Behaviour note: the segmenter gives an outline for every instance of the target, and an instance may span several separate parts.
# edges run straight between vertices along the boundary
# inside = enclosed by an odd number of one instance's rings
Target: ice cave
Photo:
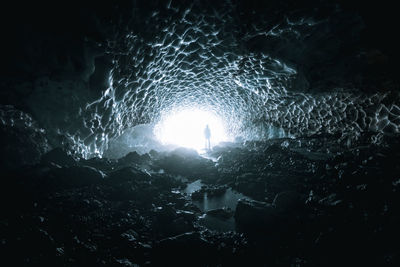
[[[399,80],[400,44],[397,36],[398,10],[392,1],[312,0],[165,0],[61,1],[11,1],[1,6],[0,117],[0,194],[1,198],[0,233],[0,266],[326,266],[400,266],[400,95]]]

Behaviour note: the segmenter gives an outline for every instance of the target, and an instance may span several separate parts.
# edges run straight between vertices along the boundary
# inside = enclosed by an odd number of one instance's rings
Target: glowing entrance
[[[155,126],[154,131],[157,138],[164,144],[168,144],[195,149],[200,152],[202,150],[206,148],[206,138],[203,132],[208,124],[211,134],[210,141],[211,147],[216,145],[222,141],[228,141],[228,137],[225,130],[225,126],[222,120],[214,114],[214,113],[198,109],[186,109],[172,112],[164,116],[159,123]]]

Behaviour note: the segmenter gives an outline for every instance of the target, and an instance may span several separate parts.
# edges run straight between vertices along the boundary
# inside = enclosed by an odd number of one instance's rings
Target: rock
[[[178,218],[174,220],[171,224],[169,228],[168,235],[176,235],[195,230],[194,226],[193,225],[193,221],[194,220],[183,217],[178,217]]]
[[[131,152],[130,152],[125,156],[123,157],[118,160],[119,165],[124,165],[137,164],[141,163],[141,156],[135,151]]]
[[[177,216],[176,212],[174,208],[169,206],[161,207],[162,206],[158,207],[155,207],[154,210],[155,219],[154,221],[155,225],[162,227],[166,225],[166,224],[170,224],[171,222],[177,218]]]
[[[113,170],[114,170],[116,164],[116,160],[112,160],[105,158],[101,158],[95,157],[86,160],[82,159],[79,162],[80,165],[89,166],[95,168],[104,172],[110,172]]]
[[[158,189],[162,191],[170,191],[168,192],[174,191],[176,195],[174,198],[175,200],[175,197],[183,197],[183,195],[171,189],[176,188],[183,187],[184,185],[185,184],[175,177],[171,176],[167,174],[162,175],[158,174],[153,174],[151,175],[152,181],[152,185],[154,185]]]
[[[151,156],[147,153],[142,155],[141,156],[140,161],[143,163],[147,163],[151,161]]]
[[[342,200],[337,199],[337,198],[336,194],[330,194],[330,195],[326,197],[321,199],[318,203],[324,206],[330,206],[332,207],[337,206],[343,202]]]
[[[229,208],[223,207],[224,208],[216,209],[215,209],[207,211],[207,215],[208,215],[221,219],[225,220],[230,218],[234,215],[233,211]]]
[[[179,245],[186,246],[196,244],[196,245],[200,244],[204,244],[203,245],[207,243],[203,238],[202,240],[200,233],[198,232],[189,232],[175,236],[163,239],[159,241],[158,242],[157,246],[160,247],[181,246]]]
[[[238,226],[241,231],[249,232],[256,232],[260,230],[265,231],[268,229],[273,230],[272,227],[276,224],[277,220],[278,214],[276,210],[272,205],[265,202],[258,201],[245,199],[240,199],[237,205],[235,213],[235,219]]]
[[[150,176],[149,174],[138,169],[133,167],[125,167],[123,168],[110,173],[109,178],[107,181],[109,183],[117,183],[129,181],[133,181],[137,183],[139,182],[148,181],[150,180]]]
[[[200,157],[196,150],[192,149],[185,148],[181,147],[182,148],[178,148],[171,152],[171,155],[176,155],[180,157],[186,158],[190,158],[195,159]]]
[[[86,166],[73,166],[71,167],[62,168],[58,168],[51,170],[48,174],[48,176],[44,177],[43,182],[48,186],[52,188],[60,188],[79,187],[86,186],[99,183],[103,181],[106,176],[104,173],[94,168]]]
[[[135,264],[128,260],[129,259],[123,258],[125,259],[115,259],[116,264],[114,265],[118,266],[131,267],[137,267],[140,265]]]
[[[201,237],[201,234],[198,232],[189,232],[161,240],[156,243],[154,255],[155,263],[157,265],[166,265],[166,263],[172,264],[176,266],[183,266],[188,264],[188,258],[191,261],[195,260],[195,262],[190,262],[190,265],[195,266],[203,266],[200,264],[208,258],[203,256],[208,255],[211,249],[211,244]]]
[[[17,109],[12,105],[0,105],[0,145],[1,149],[0,158],[0,170],[16,170],[23,166],[39,163],[41,156],[49,150],[49,146],[45,130],[40,128],[37,122],[33,119],[31,115]]]
[[[302,206],[305,201],[306,200],[297,193],[293,191],[286,191],[276,195],[274,199],[272,204],[274,205],[279,212],[283,212],[284,213],[292,211]]]
[[[216,197],[221,196],[226,192],[227,188],[227,186],[207,186],[205,190],[206,193],[207,191],[207,196],[210,197]]]
[[[261,178],[259,174],[251,173],[247,173],[241,174],[236,177],[233,186],[235,190],[253,198],[254,199],[263,201],[264,199],[265,201],[266,189],[265,190],[266,185],[265,178],[262,177]]]
[[[125,240],[129,242],[133,242],[137,241],[138,235],[138,233],[131,229],[130,229],[125,232],[121,234],[121,237]]]
[[[192,200],[195,200],[200,201],[204,199],[204,192],[203,190],[200,190],[193,192],[191,195]]]
[[[39,164],[16,172],[14,176],[2,180],[3,218],[0,222],[0,232],[5,233],[0,239],[0,249],[21,255],[20,260],[13,258],[17,265],[27,265],[56,266],[70,265],[79,266],[149,265],[156,266],[212,266],[216,265],[245,266],[250,261],[270,266],[295,264],[326,265],[336,259],[343,266],[350,257],[354,266],[360,259],[366,261],[375,260],[384,255],[396,257],[390,244],[395,244],[398,233],[398,189],[400,185],[397,162],[399,157],[398,148],[387,147],[370,151],[358,149],[344,153],[333,160],[298,160],[291,151],[294,141],[289,141],[289,149],[282,149],[280,139],[274,147],[273,141],[253,145],[251,151],[244,148],[219,151],[226,156],[218,167],[219,177],[226,177],[225,183],[221,183],[216,179],[200,179],[184,189],[189,180],[181,175],[173,175],[167,172],[159,172],[150,165],[143,169],[133,162],[127,166],[121,166],[117,160],[95,158],[79,161],[73,166],[67,166],[64,162],[54,163],[48,155],[50,164]],[[247,196],[260,201],[241,199],[236,206],[237,194],[231,207],[234,211],[221,207],[205,212],[200,210],[187,194],[194,191],[192,199],[202,200],[205,195],[216,205],[225,205],[220,201],[232,193],[229,182],[233,183],[239,191],[247,190]],[[188,157],[175,158],[171,161],[171,154],[161,152],[158,161],[174,162],[177,172],[194,174],[200,171],[205,175],[211,174],[207,168],[200,168],[201,164],[212,166],[207,160]],[[323,146],[311,138],[302,142],[304,149]],[[341,169],[349,175],[340,180],[334,178]],[[275,154],[264,154],[264,148],[279,148]],[[353,247],[360,251],[355,256]],[[197,166],[194,171],[190,166]]]
[[[172,174],[181,175],[188,178],[193,179],[198,179],[200,178],[209,179],[216,176],[216,170],[213,162],[198,155],[197,151],[184,148],[179,148],[167,154],[162,157],[160,157],[155,161],[155,165],[158,169],[162,169]]]
[[[60,166],[66,166],[66,167],[70,166],[74,166],[77,164],[73,157],[69,155],[64,151],[60,148],[55,148],[42,156],[41,161],[42,164],[54,163]]]
[[[196,217],[195,213],[193,211],[183,210],[176,210],[177,215],[180,217],[182,217],[186,219],[187,220],[194,220]]]
[[[173,207],[167,206],[162,207],[156,207],[154,210],[154,217],[152,227],[151,225],[152,230],[160,236],[169,236],[176,235],[191,231],[193,230],[193,226],[192,222],[194,218],[191,216],[187,216],[181,212],[178,213]]]
[[[159,157],[159,153],[156,151],[152,149],[151,149],[148,154],[149,154],[150,158],[154,158],[152,159],[157,158]]]
[[[119,201],[137,200],[139,195],[138,193],[137,186],[136,186],[131,183],[124,183],[122,184],[116,184],[111,188],[109,190],[107,195],[110,200]]]

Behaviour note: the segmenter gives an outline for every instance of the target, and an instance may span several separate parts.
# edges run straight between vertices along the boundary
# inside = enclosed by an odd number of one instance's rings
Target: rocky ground
[[[230,145],[215,148],[205,159],[192,150],[179,149],[169,153],[152,152],[142,155],[133,152],[118,160],[94,158],[88,160],[72,158],[60,149],[53,150],[42,157],[40,164],[7,172],[1,180],[0,245],[1,261],[13,263],[5,266],[242,266],[341,266],[353,265],[398,266],[400,259],[400,193],[400,144],[397,137],[386,137],[379,146],[370,144],[370,136],[350,145],[335,137],[318,136],[298,139],[277,139],[266,142],[251,142],[240,146]],[[230,190],[245,195],[233,208],[222,207],[204,211],[194,204],[203,201],[206,193],[208,199],[223,197]],[[217,231],[201,223],[205,215],[221,221],[232,220],[236,231]],[[202,187],[190,193],[184,190],[188,184],[201,179]]]

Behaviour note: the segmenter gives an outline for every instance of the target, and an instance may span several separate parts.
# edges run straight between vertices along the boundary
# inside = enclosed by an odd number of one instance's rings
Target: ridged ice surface
[[[21,111],[10,105],[0,105],[0,135],[2,138],[0,144],[4,152],[0,157],[1,166],[6,169],[8,168],[12,169],[16,166],[27,165],[32,165],[39,162],[41,156],[50,149],[48,142],[45,135],[46,133],[30,115]]]
[[[133,10],[131,20],[115,25],[115,30],[106,46],[109,55],[113,56],[113,66],[109,79],[110,85],[100,98],[82,107],[83,126],[90,134],[72,133],[74,142],[86,156],[103,154],[108,139],[118,136],[123,130],[142,123],[157,123],[161,114],[177,108],[197,106],[216,113],[229,123],[229,130],[232,135],[250,139],[267,138],[269,126],[283,128],[287,136],[309,135],[319,133],[341,133],[355,135],[365,131],[398,133],[400,124],[400,108],[389,93],[363,94],[352,88],[338,88],[334,91],[314,93],[310,90],[302,93],[299,77],[300,62],[296,62],[296,56],[316,47],[324,37],[335,34],[328,26],[341,20],[336,18],[341,11],[334,11],[325,18],[315,18],[312,13],[296,14],[285,14],[281,20],[269,20],[268,14],[254,14],[249,25],[245,25],[239,9],[230,1],[218,1],[215,7],[182,4],[178,5],[174,2],[165,3],[162,8],[143,9],[139,6]]]

